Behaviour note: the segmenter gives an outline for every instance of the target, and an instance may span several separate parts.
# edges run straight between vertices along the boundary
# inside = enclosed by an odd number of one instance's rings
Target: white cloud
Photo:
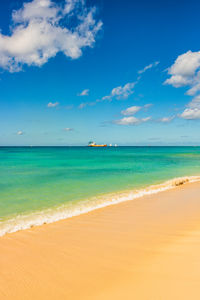
[[[139,119],[133,116],[129,116],[131,117],[125,117],[119,120],[115,121],[116,124],[121,125],[135,125],[139,124]]]
[[[150,116],[145,118],[139,119],[143,122],[146,122],[151,120],[152,118]]]
[[[76,59],[82,55],[82,49],[85,47],[91,47],[94,45],[97,32],[102,28],[102,21],[96,21],[94,16],[95,14],[95,8],[87,9],[84,3],[84,0],[63,0],[59,4],[51,0],[32,0],[34,1],[24,3],[21,9],[17,10],[12,13],[12,25],[10,35],[4,35],[0,32],[0,67],[8,70],[11,72],[21,71],[23,65],[25,64],[29,66],[33,65],[37,66],[41,66],[47,62],[50,58],[56,56],[57,52],[62,52],[66,56],[72,59]]]
[[[142,109],[146,111],[147,110],[149,110],[147,109],[153,105],[151,104],[147,104],[142,107],[143,106],[133,106],[129,107],[126,109],[121,111],[121,114],[127,116],[136,114],[138,111],[142,110]]]
[[[193,76],[200,65],[200,51],[196,52],[189,51],[179,56],[178,57],[173,65],[169,68],[168,73],[172,75],[174,75],[178,74],[184,76]]]
[[[139,111],[140,111],[142,107],[138,106],[132,106],[122,111],[121,112],[122,115],[128,115],[126,116],[130,115],[133,115]]]
[[[102,100],[113,100],[111,99],[115,98],[119,100],[121,99],[125,99],[127,98],[134,92],[133,89],[135,86],[136,82],[130,82],[132,83],[128,83],[123,86],[119,86],[115,88],[113,88],[110,94],[106,96],[103,97]]]
[[[184,110],[182,114],[181,114],[178,116],[184,119],[191,120],[200,119],[200,109],[196,108],[188,108]]]
[[[87,89],[83,90],[80,94],[79,92],[78,96],[88,96],[89,94],[89,89]]]
[[[52,103],[54,102],[49,102],[47,105],[48,108],[57,107],[59,104],[59,102],[56,102]]]
[[[140,124],[148,121],[151,120],[151,117],[142,118],[140,119],[133,116],[128,116],[130,117],[125,117],[119,120],[117,120],[113,123],[120,125],[138,125]]]
[[[141,74],[147,71],[147,70],[152,68],[158,65],[159,63],[159,61],[157,61],[155,62],[150,64],[146,66],[141,70],[138,71],[138,74]]]
[[[111,93],[111,97],[116,97],[117,99],[121,99],[121,98],[125,99],[126,98],[133,93],[133,89],[135,85],[135,84],[133,81],[132,83],[128,83],[123,86],[119,86],[113,89]]]
[[[92,106],[96,104],[97,103],[105,101],[111,101],[114,99],[120,100],[127,99],[130,95],[134,93],[134,88],[136,84],[137,84],[141,77],[140,75],[135,82],[129,82],[122,86],[118,86],[112,89],[110,93],[110,94],[107,95],[102,97],[103,98],[98,99],[94,102],[81,103],[79,106],[79,108],[83,108],[87,106]],[[145,72],[147,70],[158,65],[160,63],[157,61],[147,66],[142,70],[138,71],[139,74],[141,74]],[[147,104],[143,107],[145,108],[149,108],[152,104]]]
[[[73,128],[64,128],[64,131],[70,132],[68,131],[73,131]]]
[[[175,87],[188,86],[189,90],[185,93],[190,96],[194,96],[192,100],[186,105],[188,107],[178,116],[184,119],[191,120],[200,119],[200,93],[199,95],[200,89],[200,51],[195,52],[189,51],[178,57],[173,65],[168,69],[168,74],[172,76],[164,82],[166,84],[170,84]]]
[[[20,131],[17,132],[17,135],[23,135],[24,133],[24,132],[20,130]]]
[[[192,88],[187,92],[191,95],[193,95],[199,88],[196,87],[196,85],[199,85],[200,81],[199,71],[200,65],[200,51],[196,52],[189,51],[179,56],[178,57],[174,63],[169,69],[168,67],[168,73],[171,77],[165,81],[165,84],[169,84],[175,87],[179,87],[188,85]]]
[[[121,111],[121,114],[126,116],[118,120],[113,121],[114,124],[123,125],[138,125],[142,123],[147,122],[152,119],[150,118],[152,117],[138,118],[134,116],[134,115],[141,110],[142,110],[146,111],[151,105],[152,104],[147,104],[143,106],[133,106],[129,107],[126,109]]]
[[[158,121],[163,123],[167,123],[171,122],[174,118],[174,116],[169,116],[171,117],[164,117],[158,120]]]
[[[195,96],[192,100],[192,101],[189,102],[186,109],[179,115],[179,117],[184,119],[191,120],[200,119],[200,95]]]
[[[189,102],[188,107],[192,108],[196,108],[200,109],[200,95],[195,96],[192,100],[192,101]]]
[[[186,93],[186,94],[191,96],[195,95],[199,90],[200,92],[200,81],[198,84],[198,82],[192,86]]]
[[[190,84],[191,82],[188,78],[181,75],[172,75],[171,78],[167,79],[165,82],[165,84],[169,84],[177,88],[183,86]]]
[[[115,88],[113,88],[109,95],[107,95],[101,98],[102,99],[97,99],[96,101],[90,102],[81,103],[79,106],[80,110],[81,109],[87,106],[93,106],[97,104],[98,103],[106,101],[106,100],[111,101],[114,99],[115,99],[119,100],[128,98],[134,91],[133,88],[134,90],[135,84],[138,82],[130,82],[132,83],[128,83],[123,86],[119,86]]]

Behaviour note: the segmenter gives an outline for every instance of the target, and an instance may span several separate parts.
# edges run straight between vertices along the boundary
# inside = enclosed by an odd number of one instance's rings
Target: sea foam
[[[50,223],[80,215],[97,209],[116,204],[122,202],[128,201],[140,198],[146,195],[150,195],[165,191],[171,189],[189,182],[195,182],[200,181],[200,176],[191,176],[185,177],[175,178],[171,180],[166,181],[162,184],[152,185],[146,188],[107,194],[85,200],[79,201],[79,202],[63,205],[49,209],[32,213],[25,215],[19,215],[11,219],[6,220],[0,222],[0,236],[10,233],[16,232],[22,230],[28,229],[34,226],[39,226]]]

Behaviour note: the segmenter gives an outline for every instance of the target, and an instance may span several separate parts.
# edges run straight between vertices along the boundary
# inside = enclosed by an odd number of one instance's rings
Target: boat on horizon
[[[107,144],[96,144],[95,142],[91,141],[88,143],[88,147],[107,147]]]

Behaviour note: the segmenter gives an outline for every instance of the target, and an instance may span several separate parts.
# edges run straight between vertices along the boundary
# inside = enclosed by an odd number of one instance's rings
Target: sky
[[[86,145],[92,140],[101,143],[125,145],[200,145],[200,47],[198,38],[200,23],[199,13],[200,1],[120,0],[5,0],[0,3],[0,146],[27,146],[32,145],[51,146]]]

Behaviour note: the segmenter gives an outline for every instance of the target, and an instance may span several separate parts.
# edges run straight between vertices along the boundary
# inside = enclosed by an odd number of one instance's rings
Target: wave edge
[[[90,212],[91,211],[108,206],[117,204],[122,202],[129,201],[136,199],[141,198],[146,195],[150,195],[159,193],[168,190],[175,188],[186,183],[196,182],[200,181],[200,176],[185,176],[171,179],[160,184],[152,185],[142,189],[129,190],[129,191],[111,193],[107,194],[81,201],[75,204],[70,204],[62,205],[58,207],[51,208],[25,215],[19,215],[15,218],[0,222],[0,237],[4,236],[5,234],[17,232],[17,231],[29,229],[35,226],[40,226],[46,224],[52,223]]]

